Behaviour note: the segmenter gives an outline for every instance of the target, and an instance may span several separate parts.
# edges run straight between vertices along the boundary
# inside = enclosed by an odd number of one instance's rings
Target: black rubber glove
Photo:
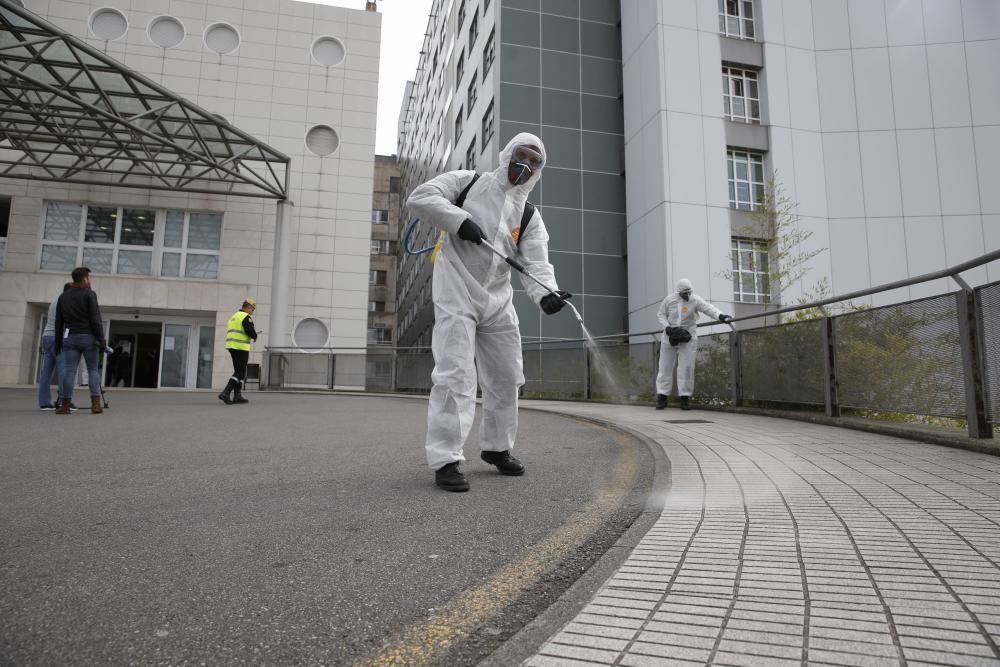
[[[565,300],[572,298],[572,294],[566,291],[561,290],[557,290],[555,294],[550,293],[543,297],[540,303],[541,309],[548,315],[554,314],[560,311],[565,305]]]
[[[463,240],[475,243],[477,245],[481,245],[482,241],[486,236],[478,225],[470,219],[466,219],[460,226],[457,233],[459,237]]]
[[[722,323],[726,323],[732,320],[732,316],[725,314],[720,314],[718,317],[718,321]]]

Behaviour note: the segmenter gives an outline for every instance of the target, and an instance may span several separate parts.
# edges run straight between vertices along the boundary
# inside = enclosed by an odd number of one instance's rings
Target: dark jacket
[[[61,349],[66,328],[72,334],[89,333],[94,335],[102,349],[106,346],[101,315],[97,299],[96,293],[88,287],[74,284],[59,297],[56,310],[55,325],[55,336],[56,350]]]

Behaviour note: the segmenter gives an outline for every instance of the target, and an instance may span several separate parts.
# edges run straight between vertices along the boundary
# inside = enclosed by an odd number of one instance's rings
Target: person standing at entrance
[[[55,321],[59,298],[58,297],[49,305],[45,326],[42,333],[42,359],[38,395],[39,408],[43,411],[49,411],[56,410],[59,406],[63,371],[62,356],[55,353],[56,334]],[[52,373],[55,368],[57,375],[57,399],[54,405],[51,399],[51,393],[50,382]],[[73,283],[65,283],[63,292],[69,289]]]
[[[61,402],[55,414],[69,414],[77,369],[82,355],[87,367],[92,413],[99,414],[103,412],[101,397],[101,376],[98,367],[98,351],[107,347],[97,297],[91,286],[90,269],[86,267],[78,267],[71,272],[73,282],[58,299],[55,318],[55,353],[63,355],[63,375],[61,379]]]
[[[682,278],[676,285],[676,291],[665,298],[658,311],[657,318],[665,328],[661,343],[659,367],[656,382],[656,410],[667,408],[673,382],[673,370],[676,361],[678,390],[682,410],[690,410],[689,399],[693,393],[695,368],[697,353],[697,323],[700,312],[723,323],[732,319],[730,315],[722,314],[718,308],[693,293],[693,288],[690,280]]]
[[[257,307],[254,299],[248,298],[242,303],[242,308],[233,315],[228,321],[225,347],[231,355],[234,371],[223,392],[219,394],[218,398],[228,405],[236,403],[245,404],[249,402],[242,394],[242,389],[246,379],[248,362],[252,341],[256,341],[257,337],[252,315]]]

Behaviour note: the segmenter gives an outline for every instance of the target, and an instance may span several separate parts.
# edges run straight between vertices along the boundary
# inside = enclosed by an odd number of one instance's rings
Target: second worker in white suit
[[[444,231],[434,260],[432,292],[435,316],[432,338],[434,366],[427,418],[426,455],[438,486],[449,491],[466,491],[470,487],[459,466],[464,459],[463,448],[475,416],[477,378],[482,389],[481,458],[505,475],[523,475],[524,466],[510,454],[516,440],[518,389],[524,382],[518,318],[514,308],[509,265],[481,243],[484,238],[501,252],[516,256],[532,275],[557,292],[552,294],[522,275],[522,284],[529,297],[549,315],[559,311],[571,294],[558,290],[547,250],[548,235],[540,214],[530,206],[522,221],[528,195],[542,175],[546,152],[540,138],[523,132],[514,137],[501,152],[498,169],[476,176],[475,172],[462,170],[444,173],[413,190],[406,203],[412,214]]]
[[[700,312],[723,323],[732,319],[730,315],[722,314],[718,308],[693,293],[691,281],[682,278],[676,285],[676,290],[664,299],[657,313],[658,320],[665,328],[661,343],[659,367],[656,382],[656,409],[666,408],[673,383],[673,369],[676,360],[678,392],[682,409],[689,410],[689,397],[693,394],[695,369],[697,353],[697,323]]]

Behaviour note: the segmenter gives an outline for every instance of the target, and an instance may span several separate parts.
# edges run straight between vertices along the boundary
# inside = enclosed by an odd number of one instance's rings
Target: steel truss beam
[[[287,199],[290,158],[225,121],[116,61],[9,0],[0,0],[0,177],[176,191]]]

